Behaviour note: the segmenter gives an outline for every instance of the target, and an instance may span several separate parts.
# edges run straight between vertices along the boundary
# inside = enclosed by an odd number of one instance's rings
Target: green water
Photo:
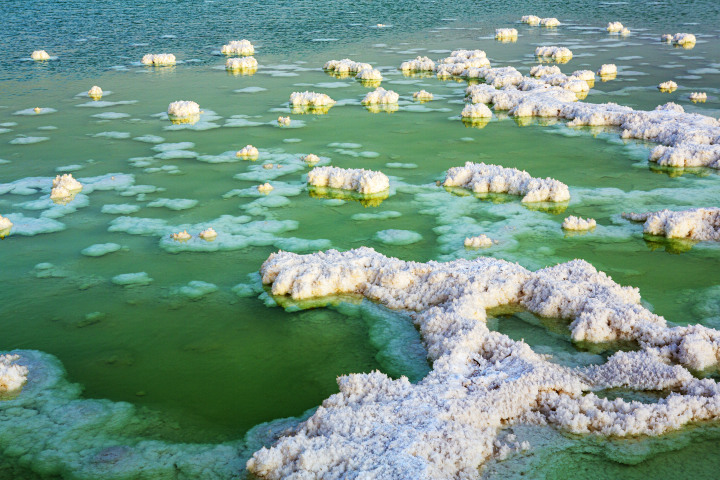
[[[384,30],[337,23],[343,12],[334,11],[328,25],[304,30],[302,39],[277,41],[256,11],[252,28],[262,43],[256,54],[260,67],[255,75],[228,75],[222,67],[225,58],[210,54],[226,41],[245,34],[222,32],[183,35],[183,31],[133,28],[127,39],[112,38],[104,55],[96,39],[74,46],[70,33],[55,42],[59,60],[38,64],[18,60],[40,45],[53,55],[51,39],[33,26],[28,39],[9,33],[2,43],[19,57],[4,60],[0,123],[13,122],[0,137],[0,184],[71,170],[76,178],[125,173],[134,175],[134,184],[165,189],[138,197],[97,190],[87,196],[88,205],[59,218],[65,230],[31,236],[11,235],[0,242],[1,350],[36,349],[59,357],[71,381],[83,385],[85,397],[125,401],[147,408],[178,428],[156,434],[163,440],[214,443],[237,439],[259,422],[299,415],[337,391],[336,376],[379,369],[393,375],[416,375],[423,368],[395,361],[404,348],[417,354],[417,337],[387,347],[394,330],[379,328],[377,321],[410,322],[386,311],[352,307],[287,311],[267,303],[267,295],[237,296],[234,285],[258,283],[251,275],[278,246],[270,243],[216,252],[168,252],[157,235],[108,231],[117,214],[101,213],[104,205],[129,204],[141,207],[129,217],[165,220],[169,226],[201,224],[208,228],[221,215],[249,215],[251,221],[294,220],[298,227],[274,236],[326,242],[283,247],[303,253],[331,246],[342,250],[368,245],[389,256],[422,261],[493,255],[534,269],[581,257],[623,284],[638,287],[648,306],[674,323],[720,325],[713,287],[720,282],[720,250],[708,243],[683,248],[669,242],[643,238],[641,226],[619,219],[620,212],[719,205],[720,178],[715,171],[672,172],[651,167],[646,160],[651,145],[621,141],[616,130],[567,129],[561,122],[530,121],[525,127],[501,114],[483,128],[466,127],[459,119],[466,82],[402,76],[396,66],[420,54],[438,59],[454,48],[483,48],[494,66],[512,65],[526,73],[536,62],[532,54],[536,45],[569,45],[576,57],[561,67],[565,73],[615,62],[621,70],[616,80],[596,83],[586,102],[615,102],[644,110],[672,100],[690,111],[719,116],[717,38],[702,35],[694,50],[677,49],[656,40],[666,30],[711,33],[713,26],[702,23],[676,27],[654,13],[650,24],[619,6],[618,16],[634,33],[625,39],[587,28],[581,4],[573,5],[571,19],[556,13],[568,26],[550,30],[511,24],[526,12],[459,15],[471,8],[458,4],[447,22],[425,12],[417,26],[409,26],[409,5],[402,4],[375,17],[361,4],[357,14],[366,26],[392,16],[398,23]],[[345,203],[311,196],[304,188],[304,168],[269,180],[296,188],[283,195],[278,187],[268,198],[287,196],[273,206],[257,205],[257,197],[222,196],[235,189],[249,189],[265,181],[235,179],[268,161],[291,167],[292,159],[310,152],[326,158],[335,166],[380,170],[391,176],[392,195],[375,206],[348,199]],[[475,198],[435,186],[445,171],[468,160],[526,169],[532,176],[556,178],[570,186],[572,200],[564,211],[531,209],[514,197]],[[334,79],[319,68],[328,60],[349,57],[383,69],[383,86],[402,95],[399,112],[371,114],[358,102],[369,89],[350,79]],[[222,154],[252,144],[262,151],[257,162],[207,163],[194,158],[154,159],[153,144],[132,140],[140,135],[160,135],[164,143],[193,142],[187,149],[197,156]],[[171,122],[155,116],[177,99],[193,100],[217,115],[216,128],[167,130]],[[535,341],[549,352],[573,354],[578,348],[546,325],[515,321],[506,333]],[[295,115],[286,106],[291,91],[322,91],[340,102],[324,115]],[[36,217],[43,213],[19,204],[48,196],[47,191],[30,195],[0,194],[0,213]],[[144,52],[175,52],[180,60],[200,60],[158,70],[135,65]],[[569,214],[595,217],[599,228],[585,235],[565,235],[559,226]],[[410,245],[388,245],[377,239],[376,233],[390,228],[418,232],[423,239]],[[102,101],[135,103],[79,108],[91,100],[77,95],[95,84],[110,92]],[[153,280],[150,285],[124,288],[111,282],[114,275],[145,271]],[[178,289],[195,280],[213,283],[219,290],[199,299],[188,299]],[[483,232],[500,243],[488,250],[465,251],[462,239]],[[146,204],[160,198],[197,200],[197,205],[184,211],[150,207]],[[521,35],[517,43],[502,44],[491,39],[494,27],[515,26]],[[87,246],[110,242],[123,246],[119,251],[95,258],[80,254]],[[422,88],[433,93],[437,99],[422,105],[411,101],[412,93]],[[12,113],[37,106],[55,108],[55,114],[23,116]],[[656,84],[674,78],[681,87],[671,95],[658,93]],[[19,146],[8,142],[20,136],[49,137],[49,141]],[[395,218],[359,220],[352,215],[399,211]],[[695,105],[686,98],[690,91],[708,91],[709,102]],[[234,114],[261,125],[224,128]],[[675,462],[694,462],[693,448],[673,452]],[[299,128],[279,128],[274,120],[288,113]],[[92,117],[105,111],[128,114],[110,121]],[[81,21],[76,11],[55,11],[69,22]],[[599,469],[611,469],[612,460],[593,456]],[[123,139],[96,135],[105,132],[123,132]],[[695,478],[715,468],[709,459]],[[93,22],[88,22],[81,35],[93,35]],[[97,29],[109,29],[105,17],[97,20]],[[625,478],[628,472],[619,470],[607,478]],[[160,34],[176,32],[177,38],[161,40]],[[312,38],[339,38],[333,42],[311,42]],[[252,93],[235,91],[250,87],[266,89]],[[54,265],[48,270],[34,268],[45,261]],[[696,447],[704,452],[708,443],[700,438]],[[547,478],[565,478],[550,468]],[[413,164],[414,168],[397,168],[386,164]],[[191,22],[214,15],[211,9]],[[54,7],[37,1],[33,8]]]

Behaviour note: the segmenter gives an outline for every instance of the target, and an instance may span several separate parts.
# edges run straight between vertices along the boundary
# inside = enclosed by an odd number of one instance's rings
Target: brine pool
[[[0,215],[11,217],[17,228],[0,243],[0,350],[39,350],[57,358],[80,398],[132,403],[135,419],[126,441],[217,444],[244,441],[249,455],[258,444],[255,425],[305,414],[337,391],[336,376],[375,370],[419,381],[429,369],[419,336],[405,316],[354,298],[336,299],[328,305],[279,305],[260,284],[258,269],[269,254],[280,249],[302,253],[369,246],[388,256],[421,261],[491,256],[516,262],[532,270],[576,258],[585,259],[623,285],[639,287],[646,306],[674,323],[720,327],[720,247],[710,242],[693,244],[643,236],[642,226],[622,219],[620,213],[720,205],[720,176],[711,169],[678,170],[659,167],[647,161],[652,144],[621,140],[616,129],[571,128],[556,120],[517,121],[500,111],[480,129],[460,121],[467,81],[402,74],[398,65],[421,54],[438,59],[459,48],[485,50],[493,66],[513,66],[525,74],[537,63],[536,45],[568,46],[575,55],[562,72],[617,64],[619,75],[608,82],[596,81],[585,102],[613,102],[645,110],[672,101],[692,112],[720,116],[720,56],[715,3],[705,2],[681,16],[662,1],[646,5],[648,13],[623,2],[561,5],[530,2],[523,9],[479,6],[473,2],[338,6],[309,2],[223,5],[211,2],[171,9],[162,1],[144,8],[108,0],[85,11],[80,3],[10,2],[0,14],[3,21],[0,104]],[[538,477],[562,478],[582,467],[586,478],[638,478],[658,475],[677,464],[696,478],[708,478],[718,467],[717,426],[710,423],[656,439],[603,440],[572,437],[547,428],[535,433],[537,453],[489,464],[481,475],[500,479],[527,471]],[[479,161],[526,170],[534,177],[555,177],[570,187],[571,202],[560,206],[522,204],[518,197],[447,190],[436,183],[448,168]],[[49,435],[45,445],[14,411],[0,410],[0,478],[87,478],[81,468],[55,467],[47,451],[58,451],[59,436]],[[390,196],[367,203],[335,193],[310,193],[304,184],[308,167],[299,158],[313,152],[327,165],[383,171],[391,180]],[[593,356],[608,352],[572,343],[568,334],[524,313],[504,313],[493,320],[496,329],[550,353],[586,351]],[[383,72],[382,86],[401,94],[397,112],[370,113],[359,101],[370,89],[351,78],[335,78],[322,71],[326,60],[346,58],[369,63]],[[243,76],[226,73],[219,46],[244,37],[256,44],[257,72]],[[287,102],[292,91],[325,92],[338,102],[325,114],[293,114]],[[48,200],[53,177],[69,172],[87,187],[65,206]],[[204,112],[195,125],[172,125],[162,113],[175,100],[194,100]],[[584,234],[566,234],[559,226],[568,214],[597,219],[597,229]],[[137,63],[145,53],[174,53],[181,62],[172,67],[150,68]],[[186,229],[195,235],[209,226],[221,233],[215,242],[169,240],[168,234]],[[660,33],[687,32],[699,38],[692,50],[659,42]],[[521,14],[559,17],[563,25],[551,30],[518,23]],[[498,242],[488,249],[465,250],[462,240],[483,233]],[[517,27],[517,43],[494,41],[494,28]],[[631,29],[631,36],[609,35],[603,27],[618,19]],[[260,149],[257,161],[238,159],[234,153],[249,143]],[[57,60],[30,62],[30,52],[43,47]],[[143,272],[139,284],[119,285],[117,275]],[[411,95],[422,88],[436,96],[428,103],[414,102]],[[678,90],[663,94],[655,87],[666,79],[678,82]],[[84,93],[95,84],[107,93],[97,102]],[[82,429],[66,435],[63,442],[82,444]],[[689,101],[692,91],[708,92],[706,104]],[[256,186],[269,181],[275,188],[268,195],[258,193]],[[276,125],[279,115],[292,117],[289,128]],[[102,434],[107,424],[83,427]],[[146,478],[176,478],[150,473]]]

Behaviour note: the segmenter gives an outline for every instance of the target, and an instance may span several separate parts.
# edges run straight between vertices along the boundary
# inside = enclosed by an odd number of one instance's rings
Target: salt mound
[[[481,103],[475,104],[469,104],[464,107],[461,113],[462,118],[492,118],[492,112],[485,104]]]
[[[33,51],[31,55],[31,58],[36,61],[45,61],[50,59],[50,55],[44,50],[36,50],[38,51]]]
[[[170,236],[172,240],[179,241],[186,241],[192,238],[192,236],[186,231],[188,230],[183,230],[182,232],[172,233]]]
[[[372,66],[368,63],[356,62],[346,58],[341,60],[331,60],[325,63],[323,68],[328,71],[341,75],[356,74],[365,69],[373,70]]]
[[[82,184],[73,178],[72,174],[65,174],[63,175],[57,175],[52,183],[52,188],[50,198],[53,200],[60,200],[75,197],[73,196],[83,190]]]
[[[288,116],[282,117],[284,116],[279,116],[277,121],[279,126],[286,126],[290,125],[291,121],[290,117]]]
[[[609,22],[607,26],[607,31],[611,33],[616,33],[621,32],[624,28],[623,24],[620,22]]]
[[[378,82],[383,80],[382,74],[379,70],[371,68],[364,68],[358,72],[355,78],[359,80],[372,81],[376,81]]]
[[[87,95],[94,100],[98,100],[102,97],[103,93],[102,89],[98,86],[94,86],[88,91]]]
[[[592,229],[596,227],[596,221],[591,218],[584,219],[580,217],[572,216],[572,215],[566,218],[565,218],[562,224],[562,228],[566,230],[583,231]]]
[[[146,65],[162,66],[167,65],[175,65],[176,61],[176,57],[172,54],[145,54],[142,59],[141,62]]]
[[[362,169],[345,169],[337,167],[324,166],[315,168],[308,173],[308,184],[319,187],[327,187],[339,189],[356,191],[361,194],[375,194],[383,192],[389,189],[389,180],[387,176],[381,172]]]
[[[244,147],[235,154],[237,155],[235,156],[254,160],[258,158],[259,152],[257,148],[251,145],[247,145]]]
[[[169,116],[180,118],[191,117],[199,116],[200,112],[199,105],[193,101],[189,101],[179,100],[181,101],[176,101],[169,104],[167,112]]]
[[[558,19],[553,17],[548,17],[550,18],[544,18],[540,20],[540,25],[544,27],[555,27],[560,25],[561,24],[559,20]]]
[[[663,82],[658,85],[658,89],[662,92],[666,92],[668,93],[672,92],[677,89],[677,84],[673,81],[665,81],[667,82]]]
[[[495,38],[499,40],[516,40],[518,36],[518,31],[514,28],[501,28],[495,30]]]
[[[595,74],[593,71],[589,70],[578,70],[574,72],[573,72],[572,76],[584,81],[589,82],[594,82],[595,78]]]
[[[231,41],[227,44],[222,46],[221,51],[222,54],[231,55],[254,55],[254,47],[250,41],[244,39],[239,41],[235,40]]]
[[[258,186],[257,185],[257,190],[262,193],[268,193],[274,189],[274,188],[271,184],[267,182]]]
[[[413,98],[420,101],[429,101],[434,99],[433,94],[424,90],[419,90],[421,91],[415,92],[413,94]]]
[[[303,157],[302,156],[302,160],[309,165],[313,165],[319,162],[321,160],[320,159],[317,155],[313,154],[309,154]]]
[[[469,237],[464,240],[464,246],[467,248],[474,248],[476,249],[481,248],[485,248],[489,247],[493,245],[493,240],[483,234],[473,237]]]
[[[541,21],[540,17],[538,17],[534,15],[525,15],[521,17],[521,22],[530,25],[539,25]]]
[[[661,41],[669,43],[672,42],[673,38],[673,35],[671,34],[662,34],[661,37]]]
[[[293,92],[290,96],[290,103],[293,107],[293,113],[303,113],[307,111],[313,113],[326,113],[336,102],[326,94],[304,91],[306,92]]]
[[[399,95],[395,92],[391,90],[386,90],[382,87],[378,87],[377,89],[367,94],[366,95],[361,102],[364,105],[392,104],[396,104],[399,99]]]
[[[203,240],[210,241],[214,240],[217,236],[218,235],[216,231],[211,227],[208,228],[200,232],[199,237],[203,239]]]
[[[536,65],[531,68],[530,73],[531,77],[540,77],[552,75],[557,75],[562,74],[561,69],[555,65],[551,66],[545,65]]]
[[[643,229],[645,233],[653,235],[664,236],[670,238],[684,238],[701,241],[720,241],[720,208],[698,208],[681,211],[664,210],[655,212],[623,214],[623,217],[635,221],[644,221]]]
[[[555,60],[570,60],[573,55],[571,50],[566,47],[548,46],[541,46],[536,48],[535,53],[536,56],[546,57],[550,57]]]
[[[14,363],[20,359],[20,355],[4,354],[0,356],[0,394],[14,391],[20,389],[27,380],[28,369],[25,367]]]
[[[707,94],[704,92],[692,92],[689,97],[691,101],[696,102],[705,102],[707,99]]]
[[[226,69],[232,71],[241,71],[256,70],[258,66],[258,62],[255,58],[251,56],[240,58],[228,58],[225,65]]]
[[[522,202],[562,202],[567,201],[571,198],[566,184],[550,178],[543,179],[531,177],[527,172],[518,170],[514,168],[505,168],[501,166],[481,163],[466,162],[465,167],[453,167],[448,170],[443,185],[447,187],[459,187],[468,188],[477,193],[507,193],[513,195],[523,195]]]
[[[436,66],[435,67],[435,62],[426,56],[417,56],[414,60],[406,61],[401,64],[400,69],[405,72],[416,71],[434,71]]]
[[[452,76],[469,77],[477,77],[478,70],[488,67],[490,67],[490,63],[486,56],[486,53],[482,50],[456,50],[451,52],[450,56],[438,61],[436,68],[437,78],[448,78]]]
[[[3,238],[9,234],[11,229],[12,229],[13,223],[7,218],[0,215],[0,239]]]
[[[692,34],[684,33],[676,33],[672,38],[672,42],[679,45],[686,47],[690,47],[695,45],[696,41],[696,37]]]

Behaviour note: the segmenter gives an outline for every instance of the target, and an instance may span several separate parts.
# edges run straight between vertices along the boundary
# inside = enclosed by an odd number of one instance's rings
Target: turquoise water
[[[396,67],[419,54],[439,59],[455,48],[482,48],[495,66],[513,65],[525,74],[536,62],[533,52],[536,45],[568,45],[575,55],[563,72],[617,63],[618,79],[596,83],[585,102],[615,102],[644,110],[672,100],[690,111],[717,117],[720,73],[715,2],[696,2],[680,11],[670,3],[651,3],[641,9],[628,3],[536,2],[519,7],[461,2],[416,3],[252,2],[145,2],[138,4],[106,0],[87,5],[77,2],[9,1],[0,10],[4,30],[0,37],[0,132],[0,185],[40,176],[47,185],[57,173],[72,172],[77,179],[106,176],[111,188],[81,194],[63,210],[44,202],[50,188],[0,195],[0,213],[43,219],[38,235],[11,234],[0,243],[1,350],[32,349],[55,355],[87,398],[129,402],[161,419],[166,429],[147,424],[137,436],[175,442],[217,443],[241,439],[255,424],[300,415],[337,391],[337,375],[377,370],[418,380],[427,369],[417,335],[403,316],[365,303],[303,310],[278,308],[258,284],[256,273],[269,254],[280,248],[304,253],[328,248],[349,249],[365,245],[401,259],[424,261],[492,255],[535,269],[575,258],[584,258],[622,284],[637,286],[648,306],[674,323],[720,326],[716,287],[720,281],[719,246],[708,243],[690,245],[643,237],[641,227],[618,218],[621,212],[718,205],[720,177],[712,170],[672,171],[647,164],[648,144],[621,141],[616,130],[570,129],[561,122],[535,121],[520,124],[500,114],[483,128],[466,127],[459,119],[466,82],[404,76]],[[538,177],[550,176],[570,185],[572,200],[564,211],[530,209],[511,196],[477,197],[436,187],[446,169],[476,160],[524,169]],[[304,188],[305,167],[297,158],[313,152],[336,166],[380,170],[391,176],[391,195],[372,204],[312,196]],[[370,113],[358,103],[368,89],[352,79],[335,79],[321,70],[327,60],[349,57],[382,69],[384,85],[402,96],[396,113]],[[216,226],[224,214],[235,218],[248,239],[217,251],[186,251],[188,247],[161,239],[181,225]],[[218,51],[227,40],[250,38],[260,66],[254,75],[227,75]],[[695,435],[683,449],[649,455],[647,462],[700,463],[698,477],[714,470],[713,456],[693,454],[707,449],[708,436]],[[504,333],[535,339],[550,352],[571,352],[579,348],[545,325],[528,326],[516,318]],[[325,115],[293,115],[286,104],[291,91],[323,91],[339,102]],[[206,114],[196,127],[176,129],[160,115],[170,102],[182,99],[197,101]],[[44,471],[39,456],[29,460],[0,449],[10,479]],[[565,235],[559,226],[568,214],[595,217],[599,228],[585,235]],[[408,245],[383,244],[376,233],[390,228],[417,232],[423,239]],[[659,43],[659,34],[692,31],[699,41],[691,51]],[[516,23],[523,13],[558,17],[565,25],[557,29],[541,29]],[[162,69],[136,64],[145,53],[174,53],[183,63]],[[486,251],[465,251],[462,239],[483,232],[500,243]],[[147,286],[121,287],[111,281],[118,274],[145,272],[153,281]],[[217,291],[192,299],[181,289],[193,280],[215,284]],[[517,27],[519,41],[505,44],[494,41],[494,27]],[[99,258],[81,254],[87,246],[114,242],[120,249]],[[262,152],[257,162],[239,161],[233,153],[249,143]],[[626,38],[606,34],[605,23],[620,20],[634,32]],[[617,461],[588,450],[598,469],[614,471]],[[434,93],[437,100],[420,105],[411,101],[412,93],[422,88]],[[80,95],[94,84],[110,92],[98,103]],[[58,59],[39,63],[26,60],[32,51],[42,48]],[[673,78],[681,87],[670,95],[657,92],[656,84]],[[268,197],[256,194],[253,187],[267,180],[277,187]],[[690,91],[708,91],[708,103],[693,104],[687,98]],[[15,115],[38,106],[58,110],[49,114]],[[276,118],[290,114],[295,128],[278,128]],[[160,199],[191,199],[165,207],[150,205]],[[158,145],[133,139],[149,135],[161,137]],[[282,164],[285,170],[262,170],[262,163]],[[45,138],[37,143],[10,143],[25,137]],[[357,215],[396,212],[383,219]],[[564,478],[548,465],[547,478]],[[162,144],[191,143],[171,148],[163,155]],[[613,479],[631,475],[621,468]]]

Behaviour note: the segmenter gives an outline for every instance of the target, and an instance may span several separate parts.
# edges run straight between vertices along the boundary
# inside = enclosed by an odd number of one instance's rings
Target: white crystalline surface
[[[577,217],[571,215],[564,219],[562,224],[562,228],[566,230],[573,230],[580,231],[589,230],[596,227],[596,220],[589,218],[585,219],[581,217]]]
[[[450,187],[461,187],[470,189],[477,193],[507,193],[513,195],[523,195],[522,202],[563,202],[570,200],[570,194],[567,185],[557,180],[549,178],[544,179],[531,177],[527,172],[512,168],[505,168],[501,166],[481,163],[466,162],[465,166],[450,168],[447,172],[443,185]]]
[[[399,95],[395,92],[391,90],[386,90],[382,87],[378,87],[377,89],[367,94],[366,95],[361,102],[364,105],[391,104],[396,104],[399,99]]]
[[[482,248],[489,247],[493,245],[493,240],[484,234],[478,235],[480,236],[469,237],[464,240],[464,246],[467,248]]]
[[[7,218],[0,215],[0,231],[13,227],[13,223]]]
[[[571,50],[566,47],[548,46],[541,46],[536,48],[535,53],[536,56],[546,57],[550,57],[556,60],[562,60],[571,59],[573,55]]]
[[[539,25],[541,21],[540,17],[533,15],[525,15],[521,17],[521,22],[530,25]]]
[[[689,96],[690,100],[697,102],[705,102],[707,99],[707,93],[703,92],[692,92]]]
[[[184,117],[188,117],[196,115],[199,115],[200,111],[199,106],[196,102],[192,101],[187,101],[179,100],[181,101],[176,101],[169,104],[167,112],[169,115],[181,118]]]
[[[256,59],[251,56],[246,57],[238,58],[228,58],[225,65],[227,70],[252,70],[257,69],[258,63]]]
[[[412,60],[403,62],[400,68],[403,71],[434,71],[436,66],[433,60],[426,56],[419,56]]]
[[[720,241],[720,208],[696,208],[682,211],[676,211],[664,210],[655,212],[622,214],[625,218],[635,221],[644,221],[643,229],[645,233],[672,238],[684,238],[702,241]]]
[[[28,369],[24,366],[14,363],[20,358],[19,355],[5,354],[0,355],[0,393],[11,392],[19,389],[26,381],[28,373]]]
[[[671,80],[670,81],[666,81],[659,84],[658,87],[659,90],[667,92],[671,92],[677,89],[677,83]]]
[[[476,478],[477,468],[494,455],[503,455],[493,447],[500,429],[525,421],[553,424],[576,433],[608,435],[657,435],[692,422],[720,418],[720,387],[712,379],[698,380],[686,369],[717,365],[720,348],[720,332],[700,326],[668,327],[664,319],[643,308],[637,288],[622,287],[581,259],[533,272],[506,261],[486,257],[442,263],[417,263],[388,258],[366,247],[342,253],[332,250],[303,256],[285,252],[273,253],[261,268],[263,283],[271,285],[273,295],[289,295],[296,300],[338,294],[358,294],[391,308],[409,311],[422,336],[434,369],[416,385],[402,377],[396,381],[379,372],[339,377],[340,392],[326,399],[314,415],[272,447],[259,449],[246,464],[250,471],[266,479],[345,478],[350,471],[359,478]],[[624,339],[637,341],[640,351],[616,353],[603,365],[572,369],[550,362],[523,343],[488,329],[486,309],[516,303],[538,315],[569,319],[572,339],[596,342]],[[619,387],[643,390],[673,390],[669,396],[653,404],[602,399],[591,391]]]
[[[597,73],[600,76],[605,76],[616,75],[617,73],[617,68],[615,64],[603,64]]]
[[[68,197],[81,191],[83,187],[82,184],[73,178],[72,174],[65,174],[61,175],[57,175],[55,179],[53,179],[52,188],[50,198],[53,199],[60,199]]]
[[[316,167],[308,173],[308,184],[319,187],[327,187],[348,190],[352,190],[362,194],[373,194],[383,192],[389,188],[389,180],[387,176],[381,172],[362,169],[347,169],[336,167],[325,166],[321,167]]]
[[[624,28],[623,24],[620,22],[609,22],[607,26],[607,31],[611,33],[616,33],[621,32]]]
[[[325,63],[323,69],[340,74],[356,74],[365,69],[373,70],[371,64],[367,63],[356,62],[346,58],[341,60],[331,60]]]
[[[514,39],[518,37],[518,31],[513,28],[499,28],[501,29],[496,29],[495,34],[495,39]]]
[[[174,65],[176,62],[176,57],[172,54],[164,54],[148,54],[144,55],[141,61],[143,64],[148,65],[162,66],[163,65]]]
[[[421,90],[413,93],[413,98],[417,100],[426,101],[432,100],[434,98],[432,93],[428,92],[425,90]]]
[[[44,50],[38,50],[32,52],[31,57],[34,60],[39,61],[48,60],[50,59],[50,55]]]
[[[228,55],[234,54],[239,55],[254,55],[254,47],[249,40],[244,39],[239,41],[235,40],[231,41],[227,44],[222,46],[221,53]]]
[[[383,80],[382,74],[379,70],[370,68],[364,68],[358,72],[355,78],[359,80],[364,80],[379,81]]]
[[[492,112],[486,105],[482,103],[477,104],[469,104],[465,106],[461,113],[461,117],[466,118],[492,118]]]
[[[96,85],[91,87],[91,89],[87,92],[88,96],[94,98],[98,98],[102,97],[103,93],[103,90],[98,86]]]
[[[326,94],[306,91],[304,92],[293,92],[290,96],[290,103],[295,106],[323,106],[332,105],[337,102]]]

